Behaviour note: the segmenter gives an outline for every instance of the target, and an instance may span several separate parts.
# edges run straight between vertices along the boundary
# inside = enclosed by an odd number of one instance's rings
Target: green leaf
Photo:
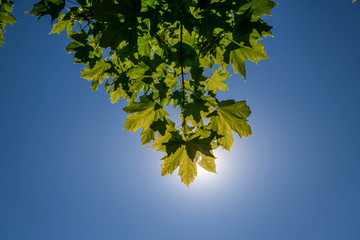
[[[145,63],[141,62],[136,66],[128,70],[127,75],[130,79],[141,79],[145,77],[144,75],[150,68]]]
[[[217,90],[224,91],[228,89],[227,84],[222,81],[228,79],[231,75],[228,73],[221,70],[223,69],[219,68],[216,70],[215,70],[207,81],[205,81],[205,86],[204,90],[206,91],[210,91],[214,94],[218,93],[217,92]]]
[[[211,143],[212,139],[210,138],[201,138],[198,136],[194,135],[187,140],[186,140],[181,136],[174,132],[172,136],[167,142],[161,144],[165,145],[167,154],[169,155],[174,153],[184,146],[187,154],[187,157],[191,159],[189,160],[196,161],[196,158],[197,152],[201,153],[206,156],[213,157],[214,157],[211,151],[212,150]]]
[[[136,40],[137,36],[136,35],[136,30],[134,30],[130,29],[130,24],[126,23],[117,22],[107,26],[102,35],[100,41],[100,45],[105,48],[110,47],[113,49],[116,49],[122,41],[132,42],[133,43],[133,45]]]
[[[66,32],[70,33],[73,27],[72,21],[70,20],[64,20],[65,14],[60,14],[60,17],[59,17],[57,22],[53,25],[53,29],[51,30],[50,34],[54,34],[55,33],[59,34],[63,31],[66,30]]]
[[[111,103],[115,103],[119,101],[120,98],[122,98],[126,99],[128,96],[124,90],[120,87],[118,87],[118,88],[111,91],[110,92],[110,99]]]
[[[199,35],[204,37],[209,40],[213,37],[214,31],[216,28],[220,28],[225,30],[229,30],[233,28],[227,23],[226,23],[224,19],[218,16],[216,13],[208,11],[204,11],[200,13],[202,17],[200,21],[199,31]]]
[[[194,161],[195,160],[196,162],[196,158],[195,157],[197,152],[201,152],[204,155],[210,157],[214,157],[211,151],[212,150],[211,143],[212,139],[210,138],[204,138],[196,137],[192,139],[185,142],[186,148],[187,153],[190,159]]]
[[[50,15],[51,17],[51,21],[53,21],[57,18],[58,18],[60,13],[63,9],[65,6],[65,0],[43,0],[38,3],[34,5],[32,10],[26,13],[29,13],[38,17],[38,19],[46,15]]]
[[[258,38],[258,34],[252,32],[250,41],[251,47],[247,46],[243,46],[237,47],[234,45],[229,45],[228,50],[227,48],[226,56],[228,56],[228,62],[232,64],[235,73],[240,73],[245,79],[246,77],[245,62],[246,60],[250,60],[254,62],[254,63],[258,63],[258,61],[268,58],[264,48],[264,45],[257,42]]]
[[[171,133],[171,138],[170,138],[165,142],[160,143],[165,146],[167,154],[169,155],[175,152],[184,145],[185,145],[185,141],[178,131],[175,131]]]
[[[182,44],[183,52],[183,66],[188,66],[190,67],[194,65],[195,60],[197,56],[197,54],[194,48],[191,46],[185,43]],[[178,43],[173,47],[177,49],[177,53],[173,56],[171,56],[177,60],[178,61],[176,61],[179,67],[180,65],[180,58],[178,57],[180,53],[180,43]]]
[[[144,126],[140,136],[141,136],[141,139],[142,145],[145,145],[151,142],[155,137],[155,131],[152,130],[150,126]]]
[[[161,165],[161,175],[164,176],[173,173],[179,165],[181,157],[182,157],[182,148],[180,148],[175,152],[170,155],[171,156],[166,156],[162,159],[163,161]]]
[[[105,47],[103,48],[111,47],[112,49],[116,49],[122,41],[126,41],[132,47],[136,45],[138,36],[137,35],[137,29],[138,23],[137,16],[140,12],[141,8],[141,0],[123,1],[104,0],[98,2],[91,7],[91,9],[94,13],[95,20],[99,21],[104,23],[105,29],[102,33],[100,40],[100,46]]]
[[[1,10],[0,13],[0,23],[3,27],[4,26],[7,24],[14,25],[12,24],[16,22],[16,20],[12,15],[5,11]]]
[[[218,143],[224,147],[222,148],[229,150],[232,145],[231,138],[229,136],[232,130],[237,133],[241,137],[246,137],[252,135],[251,129],[248,123],[247,117],[251,114],[250,108],[246,105],[246,101],[242,101],[236,102],[233,100],[228,100],[219,103],[217,110],[207,116],[210,118],[209,128],[213,131],[220,135],[224,136],[226,138]]]
[[[88,80],[93,80],[96,84],[98,83],[102,83],[104,79],[108,77],[108,75],[104,73],[109,69],[111,68],[111,64],[103,60],[98,60],[92,68],[88,67],[84,69],[80,76],[80,77],[84,78]],[[92,89],[94,90],[98,89],[96,88],[98,87],[94,88]]]
[[[5,43],[3,35],[3,31],[5,32],[6,23],[7,24],[13,25],[16,21],[16,19],[8,12],[12,12],[13,4],[11,1],[5,0],[4,2],[0,3],[0,46],[2,46],[4,42]]]
[[[230,151],[231,147],[232,148],[234,140],[231,130],[231,128],[225,128],[223,134],[225,135],[219,135],[219,137],[217,139],[218,144],[224,149]]]
[[[274,2],[269,0],[254,0],[252,6],[253,14],[258,15],[256,16],[267,15],[271,15],[271,9],[275,7],[278,4]]]
[[[141,8],[142,10],[140,11],[144,12],[148,11],[148,7],[155,8],[156,6],[157,1],[155,0],[142,0],[141,3]]]
[[[156,128],[151,128],[152,124],[160,120],[165,120],[163,119],[170,114],[162,108],[158,108],[156,103],[148,98],[143,98],[141,102],[132,102],[126,107],[123,110],[128,113],[133,113],[127,116],[126,119],[124,129],[135,132],[141,128],[143,128],[141,135],[143,145],[147,144],[155,138],[155,133],[154,129],[157,130]],[[160,129],[157,131],[161,131]]]
[[[197,162],[201,167],[209,172],[217,173],[216,172],[216,168],[215,159],[217,158],[206,156],[199,154],[198,156],[198,160]]]
[[[271,9],[277,5],[278,4],[274,2],[269,0],[250,0],[252,1],[248,1],[248,3],[243,5],[239,9],[240,12],[248,9],[251,8],[253,14],[253,18],[258,20],[261,15],[271,15]]]
[[[272,35],[271,31],[272,27],[268,25],[263,21],[260,18],[255,21],[252,20],[253,12],[249,9],[243,13],[239,15],[237,14],[234,15],[234,19],[235,23],[232,33],[233,33],[233,40],[238,43],[239,43],[243,42],[244,46],[249,46],[251,47],[250,43],[251,37],[250,35],[255,31],[259,34],[259,38],[261,36],[272,36]]]
[[[186,122],[189,121],[194,125],[197,125],[197,123],[201,122],[202,118],[202,114],[204,114],[208,112],[209,111],[209,107],[207,106],[205,101],[199,98],[195,98],[197,97],[193,98],[193,102],[189,103],[184,106],[184,109],[182,114],[185,119]]]
[[[179,157],[179,174],[183,183],[189,186],[192,181],[193,183],[193,181],[197,175],[197,168],[196,161],[192,161],[189,157],[186,150],[185,151],[185,146],[183,146],[177,151],[181,151],[179,153],[178,159]]]
[[[138,51],[141,56],[144,56],[151,57],[152,53],[151,49],[150,40],[148,36],[145,36],[141,38],[138,38]]]
[[[136,131],[142,127],[146,127],[151,125],[154,120],[155,115],[154,111],[155,103],[150,101],[149,102],[137,103],[131,103],[126,107],[123,110],[126,112],[133,112],[133,114],[126,116],[127,120],[125,121],[125,125],[124,127],[126,130],[135,132]]]
[[[164,134],[166,135],[160,135],[156,137],[153,141],[153,146],[150,148],[156,149],[156,151],[165,152],[167,152],[167,149],[165,143],[168,143],[173,136],[174,131],[175,133],[178,132],[173,130],[173,131],[172,131],[168,131]],[[168,155],[170,154],[172,153],[168,153]]]

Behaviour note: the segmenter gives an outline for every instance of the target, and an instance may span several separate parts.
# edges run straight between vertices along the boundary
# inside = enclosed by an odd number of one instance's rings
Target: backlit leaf
[[[216,158],[207,156],[201,155],[199,153],[199,157],[197,163],[204,169],[210,172],[216,173],[216,168],[215,159]]]
[[[227,137],[219,144],[223,144],[223,148],[229,150],[231,147],[231,138],[228,137],[232,130],[237,133],[240,137],[247,137],[252,135],[251,129],[248,123],[247,117],[249,116],[251,112],[245,101],[236,102],[233,100],[227,100],[219,103],[218,109],[214,112],[208,115],[210,118],[210,127],[212,131],[216,132],[220,135]]]
[[[179,157],[179,174],[183,183],[189,186],[192,181],[193,183],[193,181],[197,175],[197,166],[196,161],[191,160],[187,154],[187,151],[186,151],[184,146],[183,146],[177,151],[181,151],[179,153],[178,159]]]
[[[46,15],[50,15],[51,17],[51,21],[52,21],[59,17],[60,12],[62,11],[65,6],[65,0],[43,0],[38,3],[34,5],[32,10],[27,13],[29,13],[38,17],[38,19]]]
[[[251,37],[250,42],[251,46],[244,46],[237,48],[233,49],[229,48],[228,50],[229,54],[229,63],[231,63],[234,69],[235,73],[240,73],[245,79],[246,77],[245,62],[246,60],[250,60],[254,62],[254,63],[258,63],[258,61],[268,58],[264,48],[264,45],[257,42],[256,37],[253,36],[256,34],[252,34]]]
[[[67,32],[71,32],[71,30],[73,27],[72,21],[70,20],[64,20],[64,18],[65,14],[60,14],[60,17],[59,17],[57,22],[53,25],[53,28],[51,32],[49,33],[53,34],[56,33],[60,34],[62,31],[66,30]]]
[[[108,74],[106,74],[106,70],[110,69],[111,65],[108,63],[102,60],[96,62],[95,66],[91,67],[93,68],[88,67],[84,69],[80,76],[80,77],[84,78],[88,80],[92,80],[95,85],[96,83],[96,86],[92,88],[94,89],[92,90],[96,90],[97,88],[97,83],[102,83],[103,80],[108,77]]]
[[[158,121],[164,121],[166,116],[170,114],[162,108],[156,108],[157,104],[153,101],[147,98],[143,98],[141,102],[137,102],[131,103],[126,107],[123,110],[128,113],[133,113],[127,116],[124,127],[126,130],[135,132],[141,128],[144,128],[141,134],[142,144],[145,145],[155,138],[155,132],[161,132],[161,129],[152,128],[152,125]],[[171,124],[170,122],[167,124]]]
[[[219,68],[218,69],[214,71],[208,80],[206,81],[204,90],[207,91],[212,91],[213,95],[217,93],[217,90],[224,91],[228,89],[227,84],[223,82],[223,81],[227,79],[231,76],[229,73],[222,71],[224,72],[220,71],[223,69]]]

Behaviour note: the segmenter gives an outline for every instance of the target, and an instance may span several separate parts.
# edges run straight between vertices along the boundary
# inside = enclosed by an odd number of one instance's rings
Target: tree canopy
[[[217,172],[213,150],[219,147],[229,151],[234,143],[233,131],[240,137],[247,137],[253,135],[247,120],[251,112],[245,100],[219,100],[217,96],[218,92],[227,90],[228,86],[224,81],[231,76],[229,69],[231,64],[235,74],[240,74],[245,80],[246,76],[245,61],[249,60],[255,63],[267,58],[264,45],[258,42],[264,37],[272,36],[271,27],[260,17],[269,14],[276,3],[270,0],[97,0],[78,0],[74,1],[56,0],[40,0],[28,13],[40,18],[49,15],[53,24],[52,33],[66,32],[70,42],[66,49],[70,53],[74,53],[74,61],[85,65],[80,77],[91,81],[91,89],[96,91],[101,83],[108,93],[112,104],[122,99],[129,103],[123,110],[128,114],[124,128],[134,132],[141,129],[141,139],[142,145],[153,143],[152,149],[166,153],[162,159],[161,170],[162,175],[172,174],[178,167],[182,182],[189,186],[196,176],[198,165],[210,172]],[[4,43],[3,32],[7,23],[12,25],[16,20],[11,14],[13,2],[6,0],[1,0],[0,13],[0,46]],[[171,106],[181,111],[179,125],[164,108]],[[206,73],[206,69],[212,69],[211,74]]]

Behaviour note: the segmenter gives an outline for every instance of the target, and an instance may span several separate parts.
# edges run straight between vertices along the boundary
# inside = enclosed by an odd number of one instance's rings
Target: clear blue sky
[[[222,99],[248,100],[252,113],[249,121],[255,135],[246,139],[237,139],[231,152],[218,151],[218,174],[201,174],[188,189],[176,175],[160,177],[160,160],[162,154],[141,146],[139,134],[122,131],[126,114],[122,110],[124,103],[112,104],[103,88],[95,92],[90,92],[90,83],[79,77],[82,66],[73,64],[73,56],[64,50],[68,40],[64,35],[48,35],[51,29],[49,18],[38,21],[35,17],[23,13],[37,1],[18,1],[13,11],[19,23],[7,28],[6,45],[0,48],[0,114],[0,240],[57,240],[179,239],[313,240],[360,240],[360,234],[360,107],[360,4],[354,7],[351,0],[280,1],[266,20],[272,25],[275,37],[264,40],[269,57],[257,65],[247,62],[248,79],[246,83],[237,75],[228,80],[230,90],[221,95]]]

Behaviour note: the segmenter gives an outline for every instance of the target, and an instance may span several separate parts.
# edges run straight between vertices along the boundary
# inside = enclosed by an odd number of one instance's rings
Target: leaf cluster
[[[247,120],[251,112],[245,101],[226,100],[220,101],[216,97],[219,91],[224,91],[228,89],[226,81],[231,75],[229,69],[230,64],[235,72],[246,78],[245,60],[256,62],[268,58],[263,45],[259,42],[263,37],[272,36],[271,27],[260,16],[270,15],[270,11],[277,4],[269,0],[104,0],[40,0],[29,13],[40,18],[49,14],[52,22],[56,20],[51,33],[66,32],[70,42],[66,49],[70,53],[74,53],[74,62],[86,65],[80,76],[90,81],[92,90],[97,90],[99,85],[103,84],[110,97],[111,103],[116,103],[122,98],[129,103],[123,110],[128,114],[124,128],[134,132],[141,129],[141,141],[143,145],[153,142],[152,149],[166,153],[162,159],[161,170],[162,175],[172,174],[178,167],[181,179],[188,187],[197,175],[197,167],[200,166],[211,172],[216,172],[215,157],[212,150],[221,147],[229,151],[233,145],[233,131],[240,137],[246,137],[253,134]],[[180,121],[173,120],[164,108],[171,106],[180,110]],[[7,5],[1,6],[1,14],[5,11],[11,11],[11,1]],[[13,23],[1,16],[0,24]],[[209,77],[206,73],[210,69]]]

